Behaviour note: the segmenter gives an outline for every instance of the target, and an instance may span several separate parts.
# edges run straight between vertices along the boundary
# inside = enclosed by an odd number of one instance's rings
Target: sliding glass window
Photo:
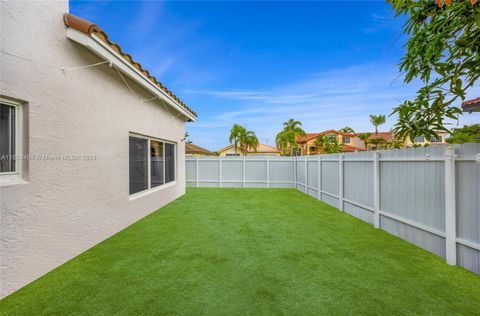
[[[129,184],[130,190],[130,194],[132,194],[158,187],[164,184],[175,181],[176,169],[176,154],[175,156],[176,144],[169,142],[138,135],[130,135],[130,168],[129,172],[130,176]]]

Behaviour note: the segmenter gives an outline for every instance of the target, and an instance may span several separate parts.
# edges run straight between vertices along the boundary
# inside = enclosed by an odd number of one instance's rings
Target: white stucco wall
[[[23,174],[28,183],[0,187],[1,212],[0,271],[1,298],[9,294],[168,203],[185,192],[184,144],[180,141],[184,136],[184,121],[168,114],[163,106],[156,102],[142,103],[129,91],[114,70],[105,65],[93,68],[63,73],[60,67],[92,64],[101,60],[84,48],[66,38],[62,15],[68,11],[68,1],[53,2],[2,2],[0,24],[1,50],[11,55],[1,53],[0,94],[27,102],[24,107],[28,130],[25,140],[29,154],[96,154],[96,161],[44,161],[32,160],[28,162],[28,171]],[[177,142],[177,184],[134,200],[129,201],[129,141],[129,131]],[[148,98],[141,88],[136,87],[138,93]]]

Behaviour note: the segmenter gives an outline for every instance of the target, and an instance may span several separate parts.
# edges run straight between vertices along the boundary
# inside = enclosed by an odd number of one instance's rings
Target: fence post
[[[297,189],[297,158],[295,155],[293,158],[294,171],[294,175],[295,189]]]
[[[322,175],[321,169],[322,165],[321,164],[321,157],[319,154],[317,164],[317,180],[318,192],[317,190],[318,195],[318,199],[321,200],[321,173]]]
[[[269,168],[269,156],[267,156],[266,159],[266,170],[267,184],[267,188],[270,188],[270,183]]]
[[[445,149],[445,224],[446,246],[446,260],[448,265],[456,265],[457,262],[456,257],[456,205],[455,197],[456,193],[455,186],[455,149],[450,146]]]
[[[343,181],[343,172],[343,155],[339,153],[339,191],[338,195],[339,199],[339,210],[342,211],[343,211],[344,202],[343,199],[344,188]]]
[[[219,187],[222,187],[222,159],[223,158],[219,157]]]
[[[380,152],[374,151],[374,157],[373,166],[374,170],[373,175],[374,173],[373,183],[374,199],[373,203],[374,209],[374,227],[379,229],[380,225],[380,217],[379,213],[380,207],[380,174],[379,157],[379,153]]]
[[[198,189],[199,185],[199,180],[198,173],[199,175],[198,169],[199,171],[199,165],[198,160],[199,162],[199,156],[196,156],[196,186]]]
[[[305,156],[304,173],[304,193],[308,194],[308,156],[309,155]]]
[[[243,188],[247,187],[246,186],[246,167],[245,156],[243,156]]]

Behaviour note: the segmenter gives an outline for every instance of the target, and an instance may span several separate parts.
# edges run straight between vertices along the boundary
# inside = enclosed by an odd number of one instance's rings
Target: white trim
[[[172,181],[172,182],[154,187],[155,188],[145,190],[129,195],[129,201],[132,201],[148,195],[177,185],[177,181]]]
[[[445,233],[433,228],[420,224],[408,219],[392,214],[379,210],[379,214],[386,217],[394,220],[408,225],[419,229],[433,234],[441,237],[445,237]]]
[[[473,249],[479,250],[480,252],[480,244],[477,244],[473,242],[459,238],[457,238],[456,241],[458,243]]]
[[[102,58],[111,62],[124,73],[133,80],[152,93],[167,102],[172,107],[194,122],[197,118],[185,109],[164,91],[157,86],[148,78],[102,40],[94,34],[89,35],[71,28],[68,28],[66,34],[68,38],[84,46]]]
[[[339,199],[339,196],[329,192],[322,190],[320,190],[321,194],[324,194],[333,198]]]
[[[367,211],[374,212],[373,208],[362,204],[346,198],[343,198],[344,202],[346,202],[347,203],[363,209]]]
[[[0,172],[0,186],[8,186],[27,183],[22,178],[22,170],[23,166],[22,162],[23,150],[23,110],[22,103],[13,100],[0,97],[0,103],[8,105],[14,107],[15,111],[15,149],[13,155],[19,159],[15,159],[15,171],[11,172]]]

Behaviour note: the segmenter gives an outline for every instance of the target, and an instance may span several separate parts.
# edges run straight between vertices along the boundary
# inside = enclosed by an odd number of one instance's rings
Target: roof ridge
[[[110,40],[107,33],[101,29],[98,25],[86,20],[71,14],[65,13],[63,17],[64,24],[67,26],[89,35],[96,35],[109,46],[113,49],[131,64],[139,71],[143,74],[158,87],[167,94],[174,100],[183,108],[188,112],[197,118],[197,113],[190,108],[182,101],[172,92],[168,89],[152,75],[145,69],[144,69],[140,63],[135,61],[131,56],[131,55],[124,52],[119,45],[115,43]]]

